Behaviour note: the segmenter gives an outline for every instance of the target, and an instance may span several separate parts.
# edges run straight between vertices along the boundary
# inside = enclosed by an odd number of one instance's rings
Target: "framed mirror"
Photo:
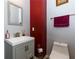
[[[23,25],[23,11],[21,7],[10,2],[8,2],[8,24],[11,25]]]

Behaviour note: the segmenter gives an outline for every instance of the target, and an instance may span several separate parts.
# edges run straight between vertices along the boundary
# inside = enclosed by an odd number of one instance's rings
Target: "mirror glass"
[[[21,7],[14,4],[10,2],[8,2],[8,20],[9,18],[8,24],[11,25],[22,25],[23,21],[22,12],[22,8]]]

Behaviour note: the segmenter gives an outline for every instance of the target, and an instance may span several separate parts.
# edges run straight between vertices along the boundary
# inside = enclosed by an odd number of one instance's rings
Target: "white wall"
[[[69,0],[69,2],[60,6],[56,7],[56,1],[54,0],[47,0],[47,54],[50,54],[52,47],[53,41],[64,42],[68,43],[69,47],[69,51],[71,58],[71,59],[75,59],[75,16],[73,15],[74,16],[70,16],[70,23],[69,27],[61,28],[55,28],[53,25],[54,21],[53,20],[55,19],[50,20],[52,19],[49,19],[57,16],[67,15],[70,14],[74,14],[75,12],[75,6],[74,2],[76,1],[72,0]]]
[[[31,22],[29,22],[30,18],[29,14],[30,14],[29,10],[30,12],[29,8],[30,9],[29,5],[30,7],[30,1],[28,0],[4,0],[5,8],[5,12],[4,10],[5,14],[5,15],[4,19],[5,17],[4,26],[5,26],[4,29],[5,27],[4,32],[6,32],[6,30],[9,30],[9,32],[12,38],[14,33],[15,34],[17,32],[22,32],[24,29],[29,36],[30,32],[29,28],[30,30],[30,27],[29,23]],[[7,13],[8,9],[8,1],[9,1],[23,8],[23,26],[12,25],[8,25],[8,11]]]

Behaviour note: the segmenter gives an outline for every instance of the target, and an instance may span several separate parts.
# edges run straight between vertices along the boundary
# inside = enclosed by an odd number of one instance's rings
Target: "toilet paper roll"
[[[38,48],[38,53],[42,53],[43,51],[43,49],[42,48]]]

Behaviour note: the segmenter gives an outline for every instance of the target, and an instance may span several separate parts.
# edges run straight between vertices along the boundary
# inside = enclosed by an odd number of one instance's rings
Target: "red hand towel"
[[[64,15],[66,16],[55,17],[54,20],[54,27],[68,27],[69,25],[69,15]]]

